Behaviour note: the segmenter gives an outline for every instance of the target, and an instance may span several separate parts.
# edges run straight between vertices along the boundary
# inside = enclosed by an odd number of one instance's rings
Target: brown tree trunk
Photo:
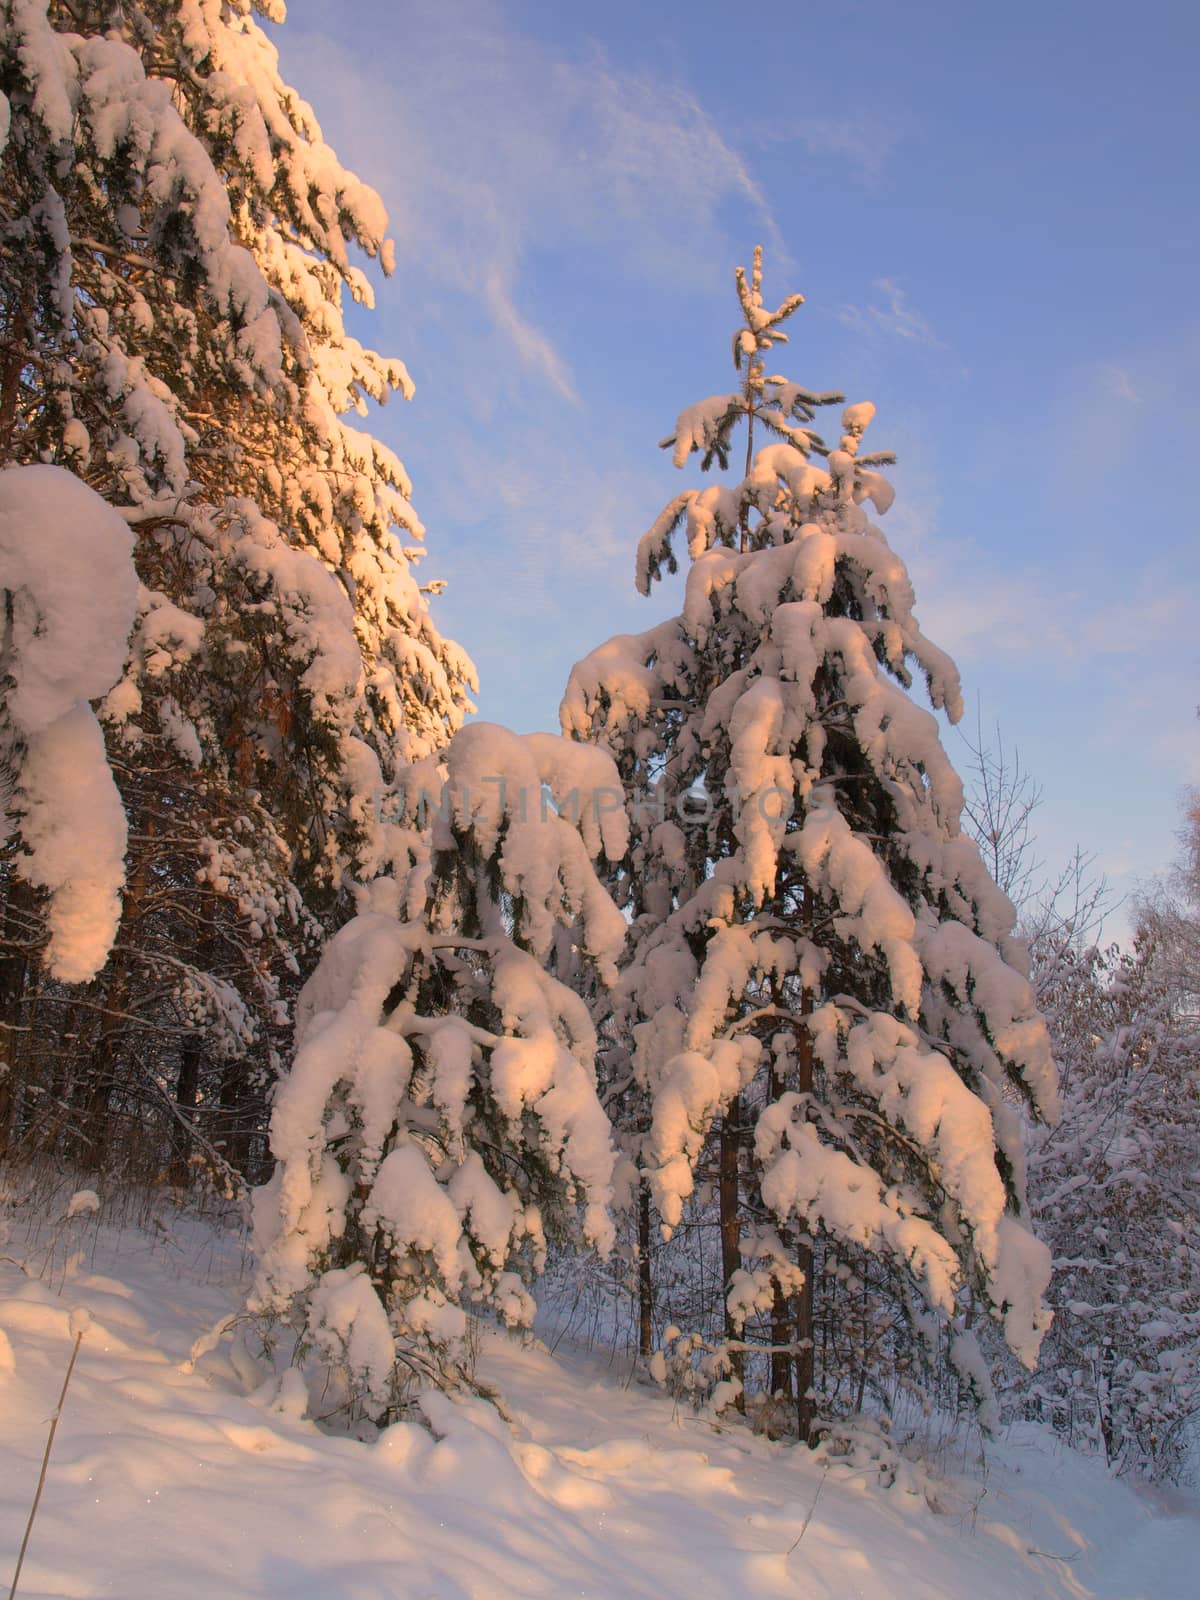
[[[814,1388],[815,1374],[814,1349],[814,1309],[812,1276],[813,1254],[809,1245],[802,1243],[797,1247],[797,1263],[804,1274],[804,1283],[797,1295],[796,1340],[796,1394],[798,1437],[802,1443],[814,1443],[812,1435],[816,1412]]]
[[[27,1037],[27,1002],[30,983],[30,952],[35,942],[30,928],[38,919],[37,893],[10,869],[0,944],[0,1159],[8,1154],[15,1143],[18,1131],[16,1125],[22,1086],[21,1068]]]
[[[114,1133],[114,1094],[119,1082],[122,1047],[127,1049],[131,1029],[128,1014],[134,987],[134,960],[130,950],[136,945],[138,923],[149,880],[151,843],[156,831],[153,819],[129,816],[130,838],[139,833],[143,836],[136,855],[131,847],[130,871],[122,899],[119,945],[94,983],[93,994],[104,994],[98,1032],[92,1049],[81,1063],[81,1074],[72,1103],[84,1112],[79,1141],[79,1159],[85,1170],[100,1172],[107,1169]]]
[[[181,1051],[175,1097],[176,1104],[189,1122],[198,1102],[201,1055],[200,1042],[196,1036],[190,1036],[184,1041]],[[191,1138],[183,1123],[175,1120],[171,1132],[174,1151],[171,1170],[171,1182],[179,1187],[186,1187],[190,1177]]]
[[[81,996],[71,1003],[62,1014],[62,1028],[55,1043],[52,1065],[46,1079],[51,1108],[44,1126],[30,1146],[33,1152],[53,1157],[59,1156],[70,1119],[72,1089],[81,1070],[81,1041],[88,1039],[91,1014]]]
[[[797,1297],[795,1370],[798,1437],[802,1443],[812,1443],[813,1424],[815,1420],[815,1375],[813,1253],[810,1245],[802,1241],[797,1246],[797,1264],[805,1276]],[[814,1064],[811,1034],[807,1022],[803,1022],[797,1034],[797,1086],[800,1094],[811,1094],[813,1087]],[[806,1019],[814,1008],[812,990],[804,989],[801,999],[801,1015]]]
[[[244,1063],[236,1060],[227,1064],[222,1074],[219,1092],[222,1131],[214,1141],[231,1168],[245,1178],[250,1178],[250,1152],[251,1111],[247,1104]]]
[[[73,1108],[79,1113],[75,1127],[67,1131],[75,1136],[76,1158],[84,1171],[101,1173],[107,1169],[112,1136],[113,1095],[117,1085],[119,1056],[126,1031],[125,1012],[129,995],[128,957],[122,955],[103,990],[104,1004],[99,1030],[92,1048],[81,1061],[80,1077],[72,1097]]]
[[[789,1299],[776,1279],[773,1289],[773,1300],[771,1321],[770,1394],[785,1403],[792,1399],[793,1342],[795,1335],[794,1309]],[[776,1104],[788,1085],[777,1073],[773,1057],[768,1079],[767,1099],[770,1105]],[[773,997],[778,1002],[778,993]]]
[[[653,1282],[650,1255],[650,1198],[647,1183],[643,1177],[639,1194],[638,1230],[639,1314],[639,1352],[643,1359],[648,1359],[652,1353],[653,1339]]]
[[[741,1098],[736,1095],[729,1104],[722,1121],[719,1149],[719,1199],[722,1264],[722,1286],[725,1335],[727,1340],[736,1341],[741,1339],[741,1329],[735,1326],[728,1305],[727,1297],[733,1275],[741,1265],[739,1193]],[[739,1350],[731,1352],[731,1373],[744,1386],[744,1354]],[[745,1411],[744,1388],[736,1402],[738,1411]]]
[[[772,1342],[770,1387],[772,1395],[785,1402],[792,1398],[793,1355],[791,1348],[795,1327],[793,1311],[788,1298],[776,1281],[772,1309]]]
[[[0,466],[8,465],[11,459],[20,402],[21,375],[29,361],[33,343],[33,332],[30,325],[33,303],[32,290],[9,319],[5,332],[5,343],[0,352]]]

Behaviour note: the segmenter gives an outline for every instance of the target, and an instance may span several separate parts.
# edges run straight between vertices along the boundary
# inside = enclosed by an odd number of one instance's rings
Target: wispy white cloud
[[[1174,590],[1162,591],[1160,574],[1145,578],[1131,595],[1098,602],[1094,593],[1060,587],[1060,574],[1029,568],[1010,576],[989,569],[978,549],[968,549],[951,570],[925,571],[927,581],[920,585],[922,625],[954,654],[995,663],[1060,670],[1142,655],[1148,640],[1176,628],[1190,610],[1187,597]],[[913,562],[914,571],[919,575],[925,562]],[[969,580],[963,575],[968,565],[972,574]]]
[[[508,336],[518,356],[525,365],[540,372],[553,389],[573,405],[578,405],[579,399],[567,364],[548,337],[522,315],[513,302],[510,291],[499,271],[494,270],[488,275],[485,285],[485,299],[498,330]]]
[[[1036,668],[1066,677],[1093,665],[1098,671],[1119,670],[1126,659],[1143,658],[1142,673],[1167,670],[1165,651],[1153,648],[1158,640],[1172,648],[1188,634],[1187,621],[1193,604],[1195,557],[1173,567],[1170,558],[1128,549],[1124,566],[1094,557],[1080,561],[1072,550],[1047,544],[1040,559],[1027,553],[1018,560],[1010,546],[994,547],[946,530],[934,459],[922,430],[908,428],[896,442],[902,466],[897,471],[900,493],[885,522],[889,541],[902,553],[914,582],[921,625],[926,634],[967,666],[1018,672]]]
[[[1059,375],[1053,418],[1053,432],[1057,477],[1064,503],[1078,517],[1081,495],[1111,496],[1136,477],[1142,517],[1147,517],[1156,501],[1160,512],[1178,496],[1173,473],[1146,471],[1150,461],[1179,463],[1190,458],[1200,420],[1200,323],[1192,322],[1171,330],[1168,337],[1121,347],[1099,360],[1088,361]]]
[[[800,135],[806,147],[815,153],[827,153],[845,158],[865,182],[874,183],[881,178],[898,141],[898,134],[895,129],[872,117],[859,116],[840,118],[815,118]]]
[[[779,120],[753,124],[747,135],[750,142],[759,147],[778,145],[798,146],[814,155],[832,157],[845,163],[853,177],[870,188],[882,178],[900,139],[900,128],[868,111],[827,117],[808,112],[801,126],[781,125]]]
[[[905,291],[890,278],[879,278],[871,285],[882,297],[883,303],[875,302],[866,306],[845,305],[835,314],[842,323],[857,332],[870,335],[881,333],[939,348],[942,343],[924,316],[908,303]]]
[[[660,596],[654,606],[635,593],[633,581],[635,543],[664,497],[654,459],[646,468],[589,460],[569,435],[552,431],[530,453],[467,454],[447,513],[469,555],[456,553],[449,591],[439,605],[439,622],[449,633],[466,641],[481,671],[481,713],[530,726],[555,726],[557,706],[572,662],[611,633],[646,628],[668,603]]]
[[[1112,363],[1102,365],[1098,374],[1100,386],[1107,394],[1130,404],[1141,404],[1142,397],[1135,388],[1133,381],[1128,371],[1122,367]]]
[[[420,282],[423,304],[441,282],[449,334],[453,334],[452,298],[473,297],[498,341],[517,361],[518,370],[535,374],[562,397],[573,399],[576,387],[567,355],[537,305],[529,284],[531,262],[564,249],[590,248],[612,270],[642,282],[668,275],[677,283],[701,282],[728,253],[724,232],[731,203],[742,208],[777,257],[786,255],[766,195],[737,149],[687,86],[618,67],[597,47],[588,44],[571,53],[520,32],[494,0],[452,0],[438,5],[406,9],[403,52],[394,52],[384,68],[352,44],[289,28],[283,66],[320,85],[321,112],[336,125],[338,151],[371,177],[391,211],[401,272]]]

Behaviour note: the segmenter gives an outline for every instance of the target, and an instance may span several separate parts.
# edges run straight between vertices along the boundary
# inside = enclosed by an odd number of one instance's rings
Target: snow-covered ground
[[[239,1237],[171,1212],[120,1226],[85,1212],[62,1225],[44,1218],[31,1233],[14,1226],[0,1269],[0,1588],[8,1585],[70,1349],[69,1312],[83,1306],[92,1314],[64,1410],[19,1592],[23,1600],[117,1596],[124,1600],[425,1600],[585,1596],[592,1600],[802,1596],[807,1600],[1061,1597],[1065,1600],[1191,1600],[1200,1570],[1200,1506],[1136,1491],[1034,1428],[1009,1435],[980,1458],[977,1443],[941,1445],[935,1477],[914,1469],[884,1488],[877,1468],[821,1458],[676,1409],[667,1397],[630,1379],[629,1359],[484,1335],[479,1374],[502,1393],[511,1423],[483,1403],[428,1399],[430,1431],[401,1423],[370,1444],[324,1434],[268,1385],[249,1398],[262,1376],[228,1339],[189,1367],[194,1341],[240,1303],[246,1266]]]

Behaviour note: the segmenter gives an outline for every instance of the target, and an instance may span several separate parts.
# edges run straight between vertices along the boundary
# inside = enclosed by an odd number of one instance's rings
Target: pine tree
[[[818,408],[842,402],[771,373],[768,363],[802,297],[765,306],[757,251],[752,274],[736,273],[742,319],[732,347],[741,387],[685,409],[666,445],[680,468],[698,451],[704,469],[729,466],[738,426],[746,431],[743,477],[676,496],[638,546],[637,583],[643,593],[676,562],[674,539],[682,526],[690,559],[683,611],[642,634],[612,638],[574,668],[561,712],[564,731],[609,750],[635,802],[631,850],[613,892],[631,920],[631,954],[621,974],[610,1032],[630,1046],[621,1091],[635,1119],[630,1140],[666,1230],[679,1225],[706,1143],[716,1138],[728,1338],[737,1372],[739,1333],[754,1315],[768,1319],[775,1389],[793,1358],[800,1435],[813,1426],[813,1241],[864,1255],[899,1280],[911,1323],[930,1334],[949,1326],[952,1356],[969,1388],[985,1399],[988,1380],[970,1324],[974,1306],[988,1307],[1023,1361],[1033,1363],[1044,1328],[1048,1254],[1029,1232],[1022,1148],[1024,1118],[1054,1113],[1056,1074],[1013,929],[1014,913],[960,828],[962,788],[940,743],[936,719],[910,697],[911,662],[924,674],[933,705],[957,721],[962,703],[954,665],[920,633],[908,573],[864,508],[887,511],[893,492],[880,470],[893,458],[861,450],[873,406],[846,406],[838,445],[828,449],[812,426]]]
[[[474,673],[465,655],[439,635],[412,569],[422,534],[403,467],[391,451],[346,419],[411,386],[402,364],[364,348],[344,327],[343,295],[369,306],[373,290],[352,252],[391,270],[380,198],[338,163],[309,108],[285,82],[255,13],[282,20],[281,4],[246,0],[8,0],[0,14],[0,89],[4,135],[0,176],[0,463],[58,462],[98,491],[133,529],[141,596],[126,672],[100,708],[130,828],[123,921],[112,959],[87,996],[49,988],[38,959],[46,937],[42,903],[6,862],[0,993],[11,1070],[0,1145],[56,1149],[73,1129],[74,1154],[103,1166],[118,1142],[151,1120],[186,1148],[201,1119],[242,1165],[264,1080],[282,1038],[288,1000],[317,940],[352,909],[354,888],[387,867],[400,834],[386,801],[398,768],[442,746],[463,718]],[[24,1032],[35,1005],[78,1041],[74,1062],[43,1058]]]
[[[544,1263],[548,1237],[609,1248],[613,1155],[609,1122],[595,1092],[595,1033],[580,994],[585,970],[611,983],[626,924],[596,877],[595,858],[620,859],[628,838],[612,763],[601,753],[546,734],[523,736],[476,722],[453,738],[442,766],[432,760],[411,769],[405,787],[415,863],[409,874],[376,880],[366,909],[333,938],[299,1000],[295,1059],[279,1087],[270,1124],[276,1175],[254,1198],[260,1263],[252,1309],[291,1320],[307,1353],[341,1381],[342,1402],[376,1420],[392,1415],[416,1386],[467,1382],[467,1309],[488,1308],[510,1326],[528,1325],[534,1310],[528,1287]]]

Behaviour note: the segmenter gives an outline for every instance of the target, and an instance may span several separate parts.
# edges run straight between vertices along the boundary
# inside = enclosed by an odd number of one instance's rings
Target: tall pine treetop
[[[643,633],[611,639],[573,669],[561,712],[564,731],[606,746],[639,799],[619,896],[632,923],[632,954],[621,977],[616,1032],[630,1041],[630,1069],[649,1101],[641,1156],[663,1223],[678,1224],[707,1135],[717,1120],[752,1111],[754,1189],[783,1229],[820,1232],[873,1252],[916,1281],[937,1318],[957,1320],[969,1289],[990,1305],[1025,1361],[1037,1354],[1049,1260],[1026,1226],[1021,1110],[1052,1115],[1056,1075],[1014,931],[1015,913],[959,826],[963,789],[941,744],[937,720],[909,694],[915,662],[936,709],[962,714],[957,669],[920,631],[906,567],[866,512],[890,507],[889,453],[861,449],[874,406],[847,405],[833,447],[812,428],[818,409],[843,402],[768,372],[767,359],[801,297],[765,308],[758,251],[751,274],[736,275],[743,322],[733,341],[741,389],[685,409],[668,441],[680,466],[699,451],[703,470],[729,465],[739,425],[747,431],[742,477],[681,493],[640,541],[636,576],[642,592],[675,563],[673,540],[682,526],[690,559],[682,612]],[[753,1270],[789,1294],[795,1273],[777,1256]],[[978,1389],[980,1363],[956,1335],[960,1361]],[[742,1278],[728,1286],[743,1307],[759,1293]]]

